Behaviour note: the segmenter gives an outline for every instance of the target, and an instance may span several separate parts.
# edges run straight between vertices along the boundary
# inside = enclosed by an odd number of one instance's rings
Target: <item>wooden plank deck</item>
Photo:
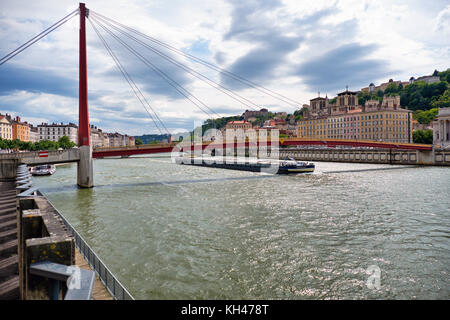
[[[94,283],[94,287],[92,295],[92,299],[95,300],[113,300],[113,298],[109,292],[107,290],[101,281],[99,280],[97,275]],[[86,261],[76,247],[75,252],[75,263],[79,268],[88,270],[92,270],[88,263]]]

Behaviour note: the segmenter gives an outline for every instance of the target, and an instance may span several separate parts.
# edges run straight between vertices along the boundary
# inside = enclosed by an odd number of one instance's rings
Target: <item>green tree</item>
[[[393,82],[389,84],[384,91],[384,95],[394,95],[399,93],[399,87],[397,83]]]
[[[144,144],[141,138],[136,137],[135,140],[135,145],[143,145]]]
[[[413,118],[416,119],[419,123],[424,124],[428,124],[435,119],[438,113],[438,109],[436,108],[431,109],[426,111],[420,110],[415,111],[413,115]]]
[[[381,97],[376,94],[366,91],[359,91],[357,97],[358,95],[358,104],[360,105],[364,105],[366,101],[371,100],[375,100],[382,101],[382,95]]]
[[[434,108],[439,108],[450,107],[450,89],[447,89],[442,95],[431,103]]]
[[[450,69],[449,67],[446,71],[441,72],[440,71],[438,75],[439,75],[441,81],[447,81],[445,82],[450,83]]]
[[[69,137],[65,136],[64,136],[60,138],[59,139],[57,143],[60,148],[67,149],[75,147],[76,144],[74,142],[70,141]]]
[[[433,142],[433,131],[431,130],[417,130],[413,132],[413,142],[415,143],[428,144],[432,144]]]
[[[38,150],[56,150],[60,147],[59,146],[58,142],[53,141],[49,140],[42,140],[36,143],[37,149]]]

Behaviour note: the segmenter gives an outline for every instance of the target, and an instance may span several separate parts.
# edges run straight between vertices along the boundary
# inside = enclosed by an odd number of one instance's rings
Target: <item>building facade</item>
[[[326,98],[319,98],[312,99],[306,117],[297,123],[297,136],[300,137],[314,139],[335,139],[358,140],[369,140],[393,142],[412,142],[412,112],[406,109],[400,108],[400,97],[385,97],[381,103],[377,100],[367,100],[364,106],[359,106],[356,93],[348,90],[337,95],[336,104],[329,104]]]
[[[43,140],[58,141],[61,137],[66,136],[68,137],[70,141],[74,142],[76,145],[78,142],[78,126],[73,123],[66,124],[60,123],[61,124],[53,123],[51,124],[43,123],[37,126],[39,134],[39,141]]]
[[[443,149],[450,148],[450,107],[445,108],[440,108],[437,118],[433,124],[433,144]]]
[[[38,128],[30,124],[30,142],[39,142],[39,133]]]
[[[256,117],[261,116],[267,116],[269,112],[268,109],[263,108],[258,111],[252,111],[246,110],[242,115],[244,119],[244,121],[248,121],[251,117],[252,118],[256,119]]]
[[[12,127],[12,123],[4,116],[0,114],[0,138],[10,140],[14,139],[13,138]]]
[[[30,125],[26,122],[22,122],[20,117],[16,116],[12,121],[12,134],[13,140],[16,139],[26,142],[30,141]]]
[[[251,128],[252,127],[251,123],[248,122],[244,120],[245,121],[230,121],[226,124],[225,128],[228,129],[241,129],[246,130]]]
[[[91,144],[93,148],[103,147],[105,146],[104,143],[105,139],[102,130],[93,125],[91,125],[90,132]]]

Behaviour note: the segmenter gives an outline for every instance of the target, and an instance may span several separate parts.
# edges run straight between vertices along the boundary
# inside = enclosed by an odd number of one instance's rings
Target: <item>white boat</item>
[[[42,165],[34,167],[33,167],[31,172],[33,176],[47,175],[51,175],[55,173],[56,171],[56,167],[55,165],[51,165],[45,164],[47,165]]]

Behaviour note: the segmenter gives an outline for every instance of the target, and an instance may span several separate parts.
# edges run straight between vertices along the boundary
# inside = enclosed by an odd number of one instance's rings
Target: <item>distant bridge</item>
[[[417,144],[381,142],[365,140],[321,140],[294,138],[279,139],[279,147],[300,146],[319,146],[327,148],[346,147],[350,147],[359,148],[363,147],[381,149],[412,150],[432,151],[432,145]],[[98,158],[124,156],[129,156],[143,154],[165,153],[172,152],[178,143],[169,143],[141,145],[130,147],[113,147],[97,148],[93,150],[93,158]],[[218,148],[226,149],[232,146],[233,148],[244,147],[248,148],[251,143],[247,142],[235,142],[228,145],[225,141],[222,144],[213,142],[206,142],[201,145],[202,150],[209,146],[209,149]],[[192,144],[183,146],[183,151],[191,151],[196,147]],[[266,142],[267,147],[272,145],[270,140]],[[197,149],[200,146],[196,145]]]

